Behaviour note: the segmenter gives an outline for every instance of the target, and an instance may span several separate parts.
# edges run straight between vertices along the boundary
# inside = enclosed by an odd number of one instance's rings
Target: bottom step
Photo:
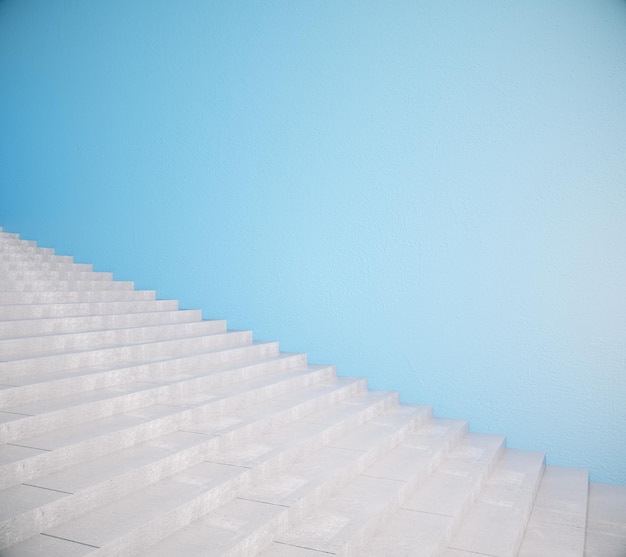
[[[583,557],[584,553],[588,487],[588,474],[585,469],[546,467],[518,556],[519,557],[535,557],[543,555],[554,557]]]
[[[589,484],[588,509],[585,548],[585,557],[626,557],[626,486],[593,483]]]

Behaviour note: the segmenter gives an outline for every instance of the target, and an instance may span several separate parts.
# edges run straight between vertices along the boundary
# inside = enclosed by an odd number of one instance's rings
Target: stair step
[[[142,313],[156,311],[178,311],[178,300],[153,300],[94,302],[82,302],[30,304],[0,305],[0,321],[30,319],[43,319],[73,317],[82,317],[100,315],[109,315],[125,313]]]
[[[58,494],[57,502],[43,502],[49,511],[56,505],[70,506],[77,519],[63,525],[64,529],[74,529],[77,523],[93,523],[96,531],[99,520],[93,518],[109,512],[96,507],[107,503],[111,508],[122,507],[122,517],[134,502],[145,504],[144,498],[160,488],[154,485],[189,476],[190,468],[206,468],[206,461],[212,461],[208,469],[215,471],[232,469],[239,482],[284,466],[303,452],[307,452],[324,442],[326,436],[338,436],[343,429],[354,426],[365,419],[371,412],[379,413],[398,399],[389,393],[369,397],[357,394],[358,403],[344,417],[343,424],[335,424],[338,429],[304,420],[297,421],[300,415],[321,410],[336,402],[337,398],[346,398],[355,395],[354,387],[358,387],[362,394],[364,383],[353,380],[339,380],[267,400],[251,412],[246,409],[222,416],[222,423],[218,426],[214,419],[205,424],[199,423],[195,427],[210,429],[211,435],[178,431],[143,444],[34,481],[38,486],[68,492],[73,495]],[[225,450],[248,446],[250,442],[274,444],[274,452],[266,450],[260,458],[263,463],[254,470],[248,466],[231,466],[218,462],[220,454]],[[58,524],[58,513],[45,512],[42,520],[35,500],[32,511],[23,513],[21,536],[28,525],[31,535]],[[14,521],[7,525],[7,539],[17,536]],[[184,488],[182,501],[197,495],[198,490],[189,491]],[[280,442],[284,436],[290,437],[292,443]],[[119,527],[126,528],[124,519]],[[81,526],[79,530],[83,534],[85,529]]]
[[[10,253],[4,254],[0,252],[0,260],[3,264],[10,263],[18,263],[25,262],[31,265],[39,265],[47,263],[56,263],[73,264],[73,256],[56,255],[52,252],[38,253],[37,252],[31,253],[28,251],[26,252]]]
[[[71,352],[98,349],[185,337],[192,337],[225,332],[224,321],[197,321],[192,323],[154,324],[137,327],[112,329],[105,331],[77,332],[0,340],[0,352],[4,361],[28,358],[64,352]]]
[[[142,381],[131,382],[111,387],[84,391],[57,398],[50,398],[3,409],[0,413],[0,442],[20,443],[19,440],[58,429],[155,404],[180,403],[179,399],[192,395],[197,398],[206,397],[205,390],[210,389],[210,398],[216,398],[223,389],[232,388],[240,379],[248,380],[249,373],[239,372],[231,368],[219,373],[206,370],[195,376],[186,376],[178,382],[172,377],[164,384]],[[273,366],[268,365],[263,369],[271,375],[274,370]],[[255,380],[264,379],[257,366]],[[279,371],[284,371],[283,366],[279,366]]]
[[[518,552],[544,468],[544,453],[507,449],[496,465],[492,473],[486,481],[483,489],[451,541],[447,550],[443,555],[447,557],[457,557],[464,556],[468,553],[498,557],[514,557]]]
[[[0,292],[0,305],[39,304],[62,304],[88,302],[114,302],[155,300],[155,291],[129,290],[118,290],[109,291],[105,290],[97,291],[93,290],[91,291],[72,291],[50,292]]]
[[[324,443],[361,424],[372,416],[380,413],[397,404],[395,393],[360,393],[349,399],[352,403],[338,402],[334,405],[344,410],[340,420],[330,426],[315,420],[320,411],[288,422],[299,414],[298,405],[302,406],[302,397],[294,397],[292,406],[280,405],[280,400],[269,400],[259,404],[257,414],[244,409],[221,417],[206,424],[197,424],[198,428],[210,430],[212,434],[187,432],[180,430],[141,444],[69,468],[63,471],[32,480],[28,485],[17,486],[3,492],[3,500],[10,496],[21,505],[19,513],[15,507],[10,510],[14,518],[7,524],[0,519],[0,547],[26,538],[128,494],[136,490],[208,459],[223,464],[218,456],[229,450],[243,450],[250,439],[267,449],[257,460],[265,462],[251,472],[253,477],[285,466],[300,455],[314,450]],[[322,397],[330,397],[327,390],[322,392]],[[51,490],[56,496],[50,496]]]
[[[0,243],[0,255],[10,257],[14,255],[23,255],[28,256],[33,255],[41,255],[48,256],[55,255],[54,249],[50,248],[39,247],[22,243],[9,242]]]
[[[290,392],[309,386],[308,390],[300,396],[306,399],[318,397],[319,393],[327,390],[338,392],[337,397],[364,390],[365,381],[346,380],[334,381],[334,368],[330,366],[309,366],[301,369],[289,369],[266,377],[245,379],[238,383],[227,385],[221,389],[213,387],[196,392],[174,392],[167,403],[149,403],[133,410],[114,414],[69,426],[0,446],[0,488],[4,489],[20,483],[27,483],[43,474],[61,470],[71,465],[104,455],[141,442],[181,429],[203,433],[194,424],[203,423],[224,413],[237,411],[242,405],[259,403],[270,398],[278,398]]]
[[[584,553],[588,487],[588,472],[580,469],[546,466],[519,552],[517,557],[534,557],[540,555],[546,555],[564,557],[583,557]]]
[[[256,371],[263,370],[267,366],[278,365],[282,370],[284,365],[291,365],[292,360],[302,366],[306,361],[306,354],[278,354],[278,343],[253,342],[241,346],[227,347],[195,354],[183,354],[178,357],[134,365],[72,370],[42,375],[30,375],[20,378],[13,378],[14,386],[0,385],[0,407],[4,408],[99,389],[123,385],[135,381],[145,381],[160,384],[165,384],[190,378],[208,372],[216,374],[232,372],[239,376],[247,370],[246,363],[253,362]],[[4,421],[8,421],[10,414],[4,414]]]
[[[332,554],[349,555],[359,555],[368,532],[397,509],[408,496],[441,461],[449,451],[467,431],[467,422],[436,419],[430,424],[410,434],[398,444],[390,448],[373,463],[360,472],[352,481],[342,483],[340,488],[334,491],[326,501],[296,521],[284,532],[274,536],[274,543],[262,555],[272,555],[278,544],[302,547]],[[367,446],[369,442],[366,434],[355,447],[349,442],[341,445],[343,449],[354,450],[360,445]]]
[[[309,365],[305,354],[280,353],[278,342],[253,342],[251,331],[227,331],[225,321],[203,320],[201,310],[179,311],[175,300],[157,300],[154,291],[135,291],[133,282],[113,280],[113,276],[12,234],[0,231],[0,556],[45,556],[198,555],[285,557],[361,556],[466,557],[626,557],[626,487],[589,485],[586,471],[545,466],[543,453],[505,449],[504,437],[467,433],[467,422],[432,417],[431,407],[400,405],[396,393],[367,391],[367,380],[337,377],[334,367]]]
[[[19,379],[30,375],[92,368],[110,369],[134,364],[171,358],[182,355],[211,351],[217,348],[252,343],[252,331],[227,331],[229,332],[162,340],[157,340],[104,348],[36,356],[27,358],[6,360],[0,363],[0,382],[6,385],[19,384]]]
[[[452,536],[480,491],[485,479],[491,471],[495,462],[501,455],[504,448],[504,438],[500,436],[471,433],[466,436],[450,453],[438,468],[429,476],[427,481],[414,492],[389,519],[378,524],[366,540],[358,555],[365,557],[383,557],[389,554],[389,548],[393,547],[393,557],[433,557],[440,554],[447,546]]]
[[[11,271],[26,272],[30,271],[45,272],[52,271],[75,272],[93,272],[93,264],[85,264],[62,261],[42,262],[32,263],[27,260],[23,260],[25,261],[1,262],[3,271]]]
[[[252,482],[252,494],[242,495],[246,499],[234,499],[215,511],[193,523],[152,547],[140,555],[167,555],[172,547],[182,547],[185,555],[249,555],[256,554],[255,548],[262,547],[262,541],[278,526],[286,527],[289,514],[295,516],[328,493],[344,478],[352,476],[368,462],[379,455],[430,416],[430,407],[401,408],[396,407],[385,414],[374,419],[387,424],[387,430],[361,451],[332,448],[343,445],[343,439],[364,438],[367,433],[358,433],[362,428],[371,431],[368,422],[289,467],[286,483],[274,472],[267,481]],[[250,458],[245,452],[239,454],[235,453],[219,460],[237,464],[255,464],[254,455]],[[310,419],[310,423],[336,421],[327,413]],[[284,505],[271,503],[263,499],[282,496]],[[289,492],[293,498],[291,508],[287,507]],[[236,531],[228,524],[237,525]]]
[[[179,507],[178,512],[170,512],[164,515],[161,519],[150,524],[143,521],[130,531],[123,521],[119,521],[119,526],[125,530],[123,551],[133,553],[138,550],[145,548],[147,539],[152,543],[164,538],[168,533],[172,534],[217,508],[231,505],[236,494],[246,488],[250,478],[258,468],[251,468],[230,465],[230,468],[244,470],[240,474],[240,480],[226,493],[220,493],[220,498],[211,497],[212,493],[203,493],[194,497],[195,501],[186,502],[185,509]],[[394,429],[399,432],[420,421],[424,415],[425,409],[421,409],[408,416],[404,411],[401,420],[396,420],[395,428],[390,428],[388,433],[392,434]],[[52,530],[48,532],[54,535],[60,535],[66,538],[75,539],[74,535],[80,535],[85,529],[85,524],[80,524],[78,528],[73,528],[71,535],[66,531]],[[331,465],[327,458],[325,471],[326,483],[333,477]],[[352,451],[346,451],[350,459],[354,461],[359,459],[359,455]],[[150,535],[139,537],[138,533],[150,527]],[[117,542],[114,546],[108,543],[109,548],[119,551],[121,546]],[[303,460],[309,462],[311,458],[315,459],[319,450]],[[94,545],[106,544],[106,540],[98,540]],[[271,471],[272,466],[262,466],[267,472]],[[90,524],[95,525],[100,521],[91,519]],[[189,503],[196,503],[195,508],[189,509]],[[120,512],[122,509],[107,509]],[[341,467],[345,468],[345,457]],[[261,478],[266,474],[259,472]],[[392,415],[398,411],[391,410]],[[104,554],[114,553],[108,551]],[[81,538],[84,544],[85,538]],[[171,509],[171,504],[167,506]]]
[[[125,291],[134,289],[134,283],[130,281],[96,280],[31,280],[27,281],[19,280],[6,280],[0,280],[0,293],[5,293],[64,292],[105,291]]]
[[[55,281],[72,282],[109,282],[113,281],[113,274],[109,272],[77,271],[49,271],[41,270],[19,271],[15,270],[9,271],[2,269],[0,272],[0,281],[6,281],[12,283],[19,283],[23,284],[42,281],[51,282]]]
[[[587,526],[585,544],[585,557],[626,557],[626,485],[611,485],[592,482],[589,484]]]
[[[54,335],[100,331],[157,325],[198,322],[202,320],[202,310],[177,310],[171,311],[114,314],[77,317],[30,319],[0,321],[0,339],[20,339],[37,337],[47,335]],[[225,321],[221,321],[225,330]]]

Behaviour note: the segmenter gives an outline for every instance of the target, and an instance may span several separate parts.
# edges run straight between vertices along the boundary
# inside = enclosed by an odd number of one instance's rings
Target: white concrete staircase
[[[469,433],[466,422],[432,417],[431,407],[399,404],[396,393],[368,391],[364,379],[338,378],[332,366],[309,365],[304,354],[281,353],[276,342],[253,342],[250,331],[227,331],[225,321],[203,321],[199,311],[179,311],[175,301],[156,301],[154,292],[133,290],[133,283],[114,281],[110,273],[101,273],[0,229],[0,557],[89,555],[323,557],[328,555],[477,557],[534,556],[626,556],[626,490],[600,488],[588,515],[589,484],[586,471],[545,466],[543,453],[505,449],[504,437]]]

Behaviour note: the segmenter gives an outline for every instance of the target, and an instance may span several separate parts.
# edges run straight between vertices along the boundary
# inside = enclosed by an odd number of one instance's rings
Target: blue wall
[[[212,317],[227,318],[232,328],[252,328],[259,339],[279,339],[284,350],[309,352],[310,361],[336,363],[341,374],[367,376],[373,388],[400,389],[404,402],[434,403],[438,415],[470,419],[473,430],[506,434],[510,446],[548,451],[548,463],[591,468],[592,480],[626,483],[626,4],[625,0],[342,2],[221,2],[166,0],[0,0],[0,225],[115,274]]]

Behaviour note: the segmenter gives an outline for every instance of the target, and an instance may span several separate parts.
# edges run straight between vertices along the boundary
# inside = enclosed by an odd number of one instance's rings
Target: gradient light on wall
[[[626,2],[618,1],[283,2],[97,1],[0,1],[0,179],[2,183],[0,225],[138,284],[229,322],[233,328],[253,328],[257,338],[280,339],[283,349],[308,352],[311,361],[337,363],[340,374],[367,376],[373,388],[400,389],[403,401],[434,404],[438,415],[469,419],[473,430],[507,434],[509,446],[548,451],[548,463],[590,468],[593,480],[626,483],[626,102]]]

